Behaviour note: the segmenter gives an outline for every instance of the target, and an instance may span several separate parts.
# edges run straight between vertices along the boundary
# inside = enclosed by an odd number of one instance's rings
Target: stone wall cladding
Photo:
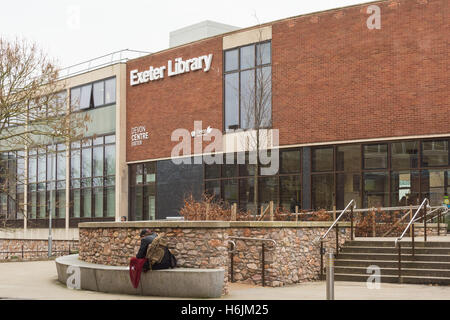
[[[266,244],[265,259],[265,285],[274,287],[303,282],[317,280],[320,272],[320,246],[319,237],[325,233],[328,227],[262,227],[263,223],[258,223],[261,226],[217,228],[188,227],[184,228],[156,227],[152,228],[149,222],[149,228],[158,233],[165,232],[168,239],[170,249],[177,258],[179,267],[198,268],[223,268],[225,272],[225,293],[228,292],[228,286],[230,262],[229,243],[230,237],[244,237],[273,239],[278,243],[272,251],[269,243]],[[139,248],[140,241],[139,234],[142,227],[130,228],[107,227],[101,228],[85,228],[80,225],[80,259],[92,263],[120,266],[127,266],[131,257],[135,256]],[[257,285],[262,285],[261,262],[261,242],[250,240],[234,240],[236,244],[236,253],[234,257],[234,281]],[[328,236],[325,243],[325,248],[335,248],[335,234],[333,229]],[[351,236],[348,228],[340,228],[340,241],[341,245]]]
[[[437,224],[427,225],[427,236],[438,236],[438,228]],[[446,224],[441,223],[439,227],[440,231],[439,234],[440,236],[445,235],[447,234],[448,230],[448,225]],[[415,235],[418,236],[424,236],[424,229],[423,225],[418,227],[416,225],[415,230]],[[406,232],[406,236],[410,236],[410,231]]]
[[[298,283],[318,280],[320,272],[320,243],[319,238],[326,232],[327,228],[233,228],[227,232],[231,236],[242,237],[274,239],[278,245],[273,249],[271,243],[265,241],[265,286],[276,287]],[[236,239],[236,252],[233,259],[234,263],[233,272],[235,281],[244,283],[262,285],[262,242],[258,241]],[[331,249],[335,250],[335,230],[333,229],[326,238],[324,244],[325,249]],[[350,238],[350,228],[341,228],[339,236],[340,247]]]
[[[4,260],[19,259],[25,261],[48,258],[48,240],[22,239],[0,239],[0,260]],[[52,251],[54,256],[61,256],[69,254],[69,248],[71,252],[78,251],[78,241],[74,240],[52,240]]]
[[[221,229],[159,228],[152,228],[151,230],[158,233],[165,233],[169,243],[169,248],[176,257],[178,266],[188,268],[221,268],[225,269],[224,290],[224,294],[228,293],[227,277],[228,279],[227,246],[225,230]],[[125,266],[129,265],[130,258],[136,255],[139,249],[140,241],[140,228],[108,228],[84,229],[80,228],[80,251],[79,256],[81,260],[91,263],[119,266]]]

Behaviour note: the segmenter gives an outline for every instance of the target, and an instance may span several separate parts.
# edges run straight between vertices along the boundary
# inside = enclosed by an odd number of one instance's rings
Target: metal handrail
[[[227,242],[232,244],[233,247],[232,250],[229,250],[229,253],[233,253],[236,252],[236,243],[234,241],[230,240],[227,241]]]
[[[276,246],[276,241],[272,239],[262,238],[239,237],[235,236],[231,236],[230,239],[241,240],[258,241],[262,242],[261,253],[261,266],[262,270],[261,271],[262,285],[264,288],[265,284],[265,246],[264,242],[271,242],[273,245],[270,250],[273,250]],[[229,273],[230,271],[231,278],[231,282],[234,282],[234,254],[236,251],[236,243],[232,240],[228,240],[228,243],[231,243],[233,246],[232,250],[228,250],[231,255],[231,263]]]
[[[412,247],[412,257],[416,256],[415,255],[415,240],[414,242],[415,236],[414,224],[417,220],[416,217],[423,208],[425,211],[423,215],[424,225],[424,241],[427,242],[427,209],[430,205],[429,199],[425,198],[408,224],[401,236],[395,239],[395,247],[398,247],[398,279],[399,283],[402,283],[402,262],[401,241],[408,230],[411,228],[412,242],[411,241]],[[427,204],[428,206],[424,205]]]
[[[349,203],[343,210],[342,212],[339,216],[334,222],[324,235],[321,238],[321,240],[325,239],[325,238],[332,229],[339,221],[341,218],[349,208],[353,202],[353,209],[356,209],[356,202],[353,198]]]
[[[243,237],[231,236],[228,238],[238,240],[243,240],[260,241],[265,241],[272,242],[274,247],[276,246],[276,241],[272,239],[262,238],[257,238]]]
[[[419,208],[419,205],[413,205],[409,206],[405,206],[389,207],[376,207],[366,208],[354,209],[355,214],[356,213],[367,212],[373,211],[374,209],[378,211],[399,211],[406,210],[415,209]],[[325,212],[327,213],[334,213],[333,209],[328,211]],[[437,207],[431,207],[435,209],[437,208],[441,208],[443,206],[435,206]]]
[[[356,207],[356,202],[353,198],[348,204],[342,211],[341,213],[335,220],[331,226],[326,232],[323,236],[320,237],[320,278],[323,279],[323,255],[325,254],[323,244],[324,240],[331,230],[336,226],[336,256],[338,256],[339,252],[339,228],[338,223],[348,209],[351,207],[351,226],[350,230],[351,236],[350,236],[352,241],[354,239],[353,234],[353,211]]]
[[[443,209],[445,210],[441,213],[430,217],[427,221],[428,222],[433,222],[431,221],[437,217],[445,217],[450,211],[450,209],[449,208],[445,206],[441,206],[436,209],[432,210],[429,214],[430,216],[433,212],[438,211]],[[420,219],[418,217],[418,219],[416,221]]]
[[[395,246],[397,247],[398,240],[399,241],[401,241],[408,230],[415,221],[416,223],[416,217],[419,213],[422,208],[424,208],[425,203],[427,203],[429,208],[429,200],[426,198],[425,198],[422,203],[419,207],[414,215],[411,219],[401,236],[395,239]],[[424,220],[426,220],[426,216],[424,216]]]

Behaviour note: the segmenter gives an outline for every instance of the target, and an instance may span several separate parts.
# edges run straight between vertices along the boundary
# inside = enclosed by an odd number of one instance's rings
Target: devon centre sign
[[[150,66],[147,70],[140,72],[137,69],[130,71],[130,85],[133,86],[165,78],[165,73],[166,69],[169,77],[191,72],[192,71],[203,70],[203,72],[208,72],[211,67],[213,56],[213,54],[209,54],[185,60],[181,58],[177,58],[173,60],[169,60],[166,66],[156,67]]]

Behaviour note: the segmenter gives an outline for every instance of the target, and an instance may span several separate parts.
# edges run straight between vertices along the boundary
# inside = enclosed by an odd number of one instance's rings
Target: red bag
[[[139,284],[140,280],[140,278],[143,267],[147,260],[146,258],[142,259],[135,258],[131,258],[130,263],[129,274],[130,272],[130,279],[134,288],[137,288]]]

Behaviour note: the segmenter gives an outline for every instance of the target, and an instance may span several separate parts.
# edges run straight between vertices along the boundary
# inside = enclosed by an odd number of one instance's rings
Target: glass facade
[[[64,227],[67,209],[69,213],[69,227],[77,227],[78,223],[84,221],[109,221],[115,219],[115,197],[116,163],[115,120],[115,115],[116,91],[116,77],[111,77],[59,92],[56,96],[57,108],[49,108],[50,102],[43,99],[31,102],[22,125],[26,122],[32,123],[46,117],[58,116],[59,112],[66,112],[67,93],[70,92],[70,111],[88,111],[94,125],[87,123],[88,131],[82,141],[74,142],[69,145],[60,141],[52,145],[48,139],[42,138],[39,146],[29,148],[25,151],[16,151],[0,152],[0,217],[6,217],[15,226],[22,227],[24,214],[27,213],[28,227],[47,227],[49,215],[51,214],[56,228]],[[10,119],[7,125],[15,125],[14,119]],[[109,108],[95,109],[109,105]],[[96,110],[89,111],[90,107]]]
[[[258,207],[272,201],[288,209],[295,209],[295,204],[304,209],[323,209],[332,210],[333,205],[342,210],[351,199],[355,199],[359,208],[417,205],[426,197],[429,198],[432,206],[438,206],[443,203],[444,195],[448,195],[450,170],[448,140],[416,140],[410,141],[324,146],[311,148],[311,155],[302,160],[302,148],[286,150],[280,149],[280,173],[271,177],[258,177]],[[238,203],[241,209],[255,210],[254,169],[248,165],[225,165],[205,165],[204,191],[230,203]],[[310,197],[311,208],[302,207],[302,196]],[[311,168],[311,172],[301,172],[302,165]],[[302,190],[302,185],[310,190]]]
[[[355,199],[358,207],[402,206],[419,204],[424,198],[429,198],[432,206],[437,206],[443,204],[443,196],[448,194],[448,181],[449,155],[448,140],[418,140],[380,143],[343,145],[311,148],[312,174],[311,185],[312,207],[316,209],[323,208],[330,210],[336,204],[337,209],[343,209],[351,199]]]
[[[90,109],[110,105],[116,103],[116,81],[115,77],[107,79],[98,81],[93,83],[85,84],[81,86],[77,87],[71,88],[70,93],[70,99],[71,111],[77,111]]]
[[[224,58],[224,114],[225,130],[261,128],[270,128],[272,125],[272,79],[271,56],[271,41],[249,45],[225,51]]]
[[[23,219],[24,201],[24,185],[25,163],[25,153],[22,151],[12,151],[10,152],[6,152],[0,153],[0,187],[1,185],[0,194],[0,219],[14,220],[19,219]]]
[[[65,219],[66,195],[66,148],[65,144],[54,144],[56,145],[43,147],[35,149],[30,149],[28,153],[28,219],[31,225],[37,222],[35,220],[48,218],[51,209],[53,218]]]
[[[149,162],[149,163],[133,165],[129,166],[129,178],[130,184],[129,195],[130,203],[129,212],[130,220],[136,221],[155,220],[156,216],[156,162]]]
[[[115,135],[109,135],[98,137],[85,139],[80,142],[72,143],[70,151],[70,192],[71,196],[70,217],[83,219],[110,218],[115,218]]]
[[[92,138],[87,138],[80,142],[72,143],[69,149],[62,143],[31,149],[27,152],[21,151],[4,152],[0,154],[0,182],[3,186],[0,190],[0,216],[12,223],[23,220],[25,209],[25,190],[27,195],[26,207],[29,227],[43,227],[47,226],[50,210],[55,222],[54,227],[63,227],[65,223],[67,204],[70,212],[70,224],[73,228],[80,221],[114,219],[115,215],[115,135],[109,135]],[[70,169],[70,183],[67,183],[66,173]],[[67,154],[70,154],[69,168],[67,168]],[[65,197],[68,185],[70,198]],[[25,167],[27,162],[28,178],[25,174]]]
[[[204,174],[205,174],[204,187],[205,192],[225,201],[230,204],[237,203],[240,209],[250,211],[254,213],[259,211],[261,206],[267,206],[270,201],[274,201],[278,205],[282,205],[286,210],[295,209],[295,205],[301,208],[301,149],[295,149],[293,150],[280,150],[280,168],[277,175],[271,176],[263,176],[259,173],[255,176],[256,165],[248,164],[248,153],[246,156],[246,164],[241,164],[205,165]],[[255,184],[259,185],[255,193]],[[234,157],[236,162],[237,156]]]

